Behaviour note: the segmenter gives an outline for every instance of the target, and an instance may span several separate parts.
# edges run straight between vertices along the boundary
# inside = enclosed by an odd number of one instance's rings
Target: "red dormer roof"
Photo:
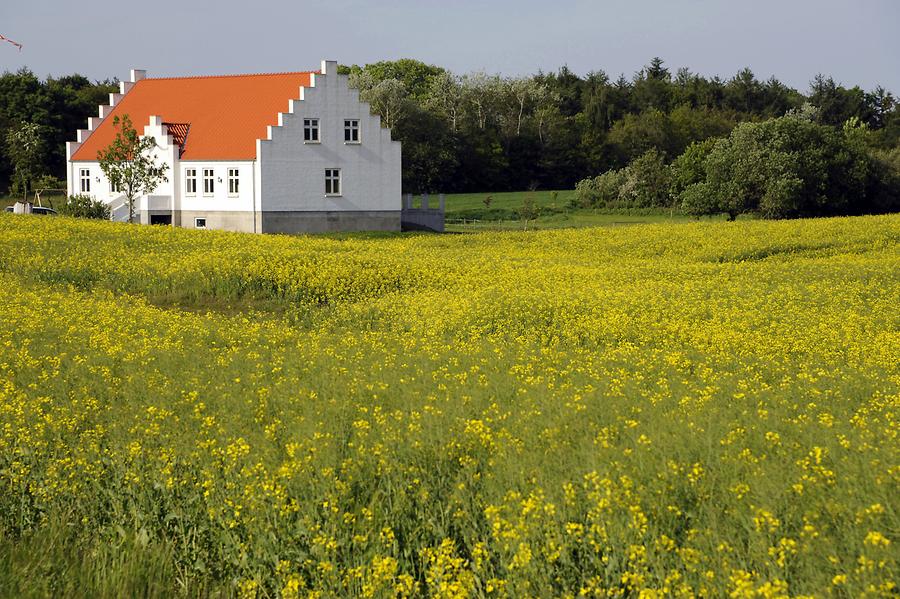
[[[149,79],[139,80],[71,157],[73,161],[92,161],[97,159],[97,152],[109,145],[115,137],[113,117],[127,114],[140,135],[152,115],[159,116],[170,128],[170,133],[181,148],[181,160],[252,160],[256,158],[256,139],[266,139],[267,125],[277,125],[277,114],[288,110],[289,100],[299,98],[300,86],[310,86],[311,72]]]

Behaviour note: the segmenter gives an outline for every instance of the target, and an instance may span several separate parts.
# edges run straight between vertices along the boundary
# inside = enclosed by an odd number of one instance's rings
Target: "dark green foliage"
[[[684,211],[693,214],[727,213],[731,219],[739,214],[751,212],[767,218],[782,218],[863,213],[876,211],[866,194],[873,185],[872,162],[864,147],[855,139],[852,131],[843,131],[813,122],[802,112],[759,123],[743,123],[736,128],[730,136],[716,143],[703,162],[706,175],[704,181],[687,186],[681,193]],[[696,179],[699,156],[689,156],[681,160],[681,171]],[[702,153],[698,147],[693,153]]]
[[[664,155],[656,149],[650,149],[631,163],[628,167],[621,169],[612,169],[597,177],[583,180],[576,185],[576,194],[570,204],[574,207],[625,209],[629,210],[666,207],[671,204],[669,189],[671,185],[671,176],[669,167],[665,164]]]
[[[77,194],[79,195],[69,196],[56,206],[56,208],[60,214],[74,217],[109,220],[110,218],[110,210],[109,205],[88,195]]]
[[[576,184],[576,194],[572,201],[573,207],[581,207],[602,208],[614,206],[618,202],[620,189],[626,178],[626,169],[613,169],[596,177],[582,180]]]
[[[655,108],[636,114],[629,114],[615,124],[609,134],[608,141],[615,147],[622,162],[627,163],[653,148],[670,152],[672,144],[672,134],[670,121],[667,115],[661,111]]]
[[[673,199],[681,198],[681,194],[692,185],[706,180],[705,160],[719,140],[712,138],[703,141],[691,143],[682,154],[675,159],[670,166],[670,194]]]
[[[355,65],[345,68],[344,73],[349,74],[367,72],[376,80],[395,79],[403,83],[413,98],[424,100],[428,95],[432,79],[445,71],[445,69],[413,59],[400,59],[395,61],[383,61],[366,65],[362,67]]]
[[[6,152],[13,166],[13,176],[10,190],[15,195],[26,194],[34,188],[34,182],[42,173],[46,150],[45,136],[41,126],[35,123],[23,122],[15,125],[8,130],[6,136]]]
[[[109,93],[117,90],[117,84],[112,80],[93,82],[79,75],[41,80],[26,68],[14,73],[6,72],[0,75],[0,140],[5,140],[9,131],[23,123],[30,123],[39,126],[45,150],[38,159],[39,164],[34,165],[33,172],[50,174],[61,178],[65,177],[65,141],[74,140],[77,129],[85,127],[87,118],[96,115],[98,105],[106,103]],[[14,165],[5,143],[0,145],[0,189],[6,190],[12,182]]]
[[[672,110],[668,117],[669,124],[668,128],[670,137],[666,149],[668,156],[676,156],[682,153],[691,143],[727,135],[737,124],[747,117],[738,112],[707,108],[692,108],[687,105],[682,105]],[[662,150],[665,148],[656,148]]]
[[[761,82],[749,68],[729,78],[705,77],[684,68],[675,70],[656,57],[632,77],[612,78],[600,69],[581,77],[565,66],[554,73],[541,73],[528,77],[508,78],[482,73],[458,76],[441,67],[409,59],[339,67],[339,73],[348,74],[403,146],[403,192],[461,192],[542,189],[570,189],[583,178],[623,167],[653,149],[670,159],[679,156],[693,142],[728,135],[738,123],[778,117],[801,106],[808,98],[774,78]],[[64,177],[65,144],[116,88],[113,81],[92,82],[79,75],[41,80],[28,70],[0,75],[0,142],[10,129],[24,123],[39,125],[45,150],[34,167],[34,173]],[[822,75],[812,81],[808,100],[818,108],[817,121],[837,128],[854,116],[871,131],[867,144],[887,152],[900,144],[900,108],[891,93],[880,87],[869,93],[856,87],[849,89]],[[14,168],[5,143],[0,146],[0,189],[9,188]],[[598,197],[591,191],[589,203],[608,204],[605,190]]]
[[[661,207],[670,205],[669,192],[671,177],[662,153],[654,148],[649,150],[631,163],[625,170],[625,178],[619,190],[619,207],[626,208],[642,208]]]
[[[819,109],[818,116],[818,122],[838,127],[852,117],[856,117],[866,124],[874,121],[876,110],[866,93],[858,87],[846,89],[837,84],[832,78],[820,74],[815,77],[811,84],[810,102]]]
[[[458,165],[457,140],[450,130],[446,122],[434,114],[416,106],[412,106],[406,117],[400,120],[392,132],[396,138],[403,138],[403,159],[402,164],[404,189],[415,193],[428,192],[438,192],[452,187],[451,177]]]

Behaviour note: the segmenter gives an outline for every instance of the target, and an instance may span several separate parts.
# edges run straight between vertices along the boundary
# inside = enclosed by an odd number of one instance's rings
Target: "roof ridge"
[[[194,75],[163,77],[147,77],[137,82],[146,81],[184,80],[185,79],[219,79],[223,78],[246,77],[272,76],[283,75],[294,75],[317,74],[321,74],[321,71],[289,71],[277,72],[255,73],[245,73],[221,75]]]

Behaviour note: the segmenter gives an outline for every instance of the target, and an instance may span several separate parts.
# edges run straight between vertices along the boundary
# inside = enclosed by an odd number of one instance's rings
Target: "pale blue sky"
[[[324,57],[348,64],[411,57],[463,72],[481,69],[512,75],[554,70],[564,63],[580,75],[601,68],[614,77],[621,73],[630,75],[658,54],[673,70],[684,65],[701,74],[728,77],[747,65],[762,79],[773,75],[804,92],[815,73],[826,73],[848,86],[859,84],[869,90],[878,84],[900,94],[900,0],[558,0],[554,2],[531,0],[476,1],[472,0],[295,0],[287,3],[270,0],[152,0],[144,2],[105,0],[0,0],[0,33],[24,44],[22,53],[9,44],[0,45],[0,71],[27,66],[41,76],[79,72],[93,79],[116,76],[126,78],[130,67],[147,68],[151,76],[259,72],[314,69]]]

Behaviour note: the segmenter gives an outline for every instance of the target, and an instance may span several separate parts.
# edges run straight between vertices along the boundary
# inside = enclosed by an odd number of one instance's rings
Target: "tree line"
[[[852,118],[872,132],[869,142],[884,150],[900,145],[900,107],[891,93],[880,87],[872,91],[841,86],[828,76],[816,75],[806,95],[772,78],[762,82],[747,68],[727,79],[706,77],[682,67],[673,74],[661,58],[655,58],[631,77],[612,78],[601,70],[580,77],[565,66],[556,72],[523,77],[508,77],[480,72],[458,75],[443,68],[408,59],[342,68],[366,100],[403,143],[405,191],[514,191],[530,188],[569,189],[586,177],[623,168],[653,149],[666,164],[683,153],[692,143],[728,136],[739,123],[765,121],[811,105],[816,108],[813,120],[820,125],[838,128]]]
[[[571,188],[585,178],[625,167],[652,150],[667,165],[696,142],[729,136],[738,124],[760,122],[800,110],[806,103],[816,108],[812,123],[839,129],[852,118],[869,132],[868,144],[886,151],[900,145],[900,108],[891,93],[880,87],[868,92],[858,87],[847,88],[822,75],[815,76],[805,94],[772,78],[762,82],[747,68],[729,78],[707,77],[683,68],[673,72],[657,57],[630,78],[594,71],[580,77],[565,66],[555,72],[513,78],[481,72],[458,75],[440,67],[409,59],[340,67],[403,146],[403,189],[408,192],[452,192]],[[116,88],[116,80],[90,81],[81,75],[41,79],[26,69],[0,76],[0,188],[16,189],[42,176],[64,177],[65,169],[64,145]],[[27,126],[39,142],[29,155],[33,166],[17,176],[15,164]]]
[[[624,167],[610,169],[595,177],[588,177],[577,183],[571,207],[610,209],[618,211],[668,208],[696,216],[726,214],[732,220],[742,214],[751,214],[765,218],[787,218],[881,213],[900,210],[900,147],[882,149],[880,135],[856,117],[851,117],[839,128],[819,123],[820,110],[808,102],[800,109],[788,111],[784,116],[738,124],[727,136],[693,142],[670,163],[659,149],[651,148]]]
[[[65,142],[74,140],[77,129],[86,128],[86,118],[96,116],[99,105],[108,103],[108,94],[119,90],[117,80],[93,81],[80,75],[40,79],[28,69],[22,69],[14,73],[6,72],[0,75],[0,189],[17,194],[34,187],[39,180],[44,179],[48,187],[56,187],[65,176]]]

